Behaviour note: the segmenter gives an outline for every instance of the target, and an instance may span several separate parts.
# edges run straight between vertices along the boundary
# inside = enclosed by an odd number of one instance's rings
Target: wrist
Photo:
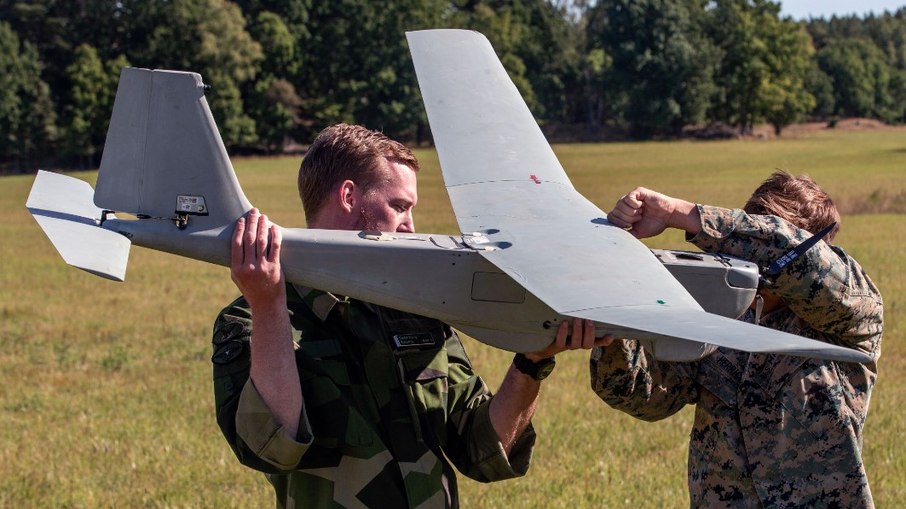
[[[550,358],[554,358],[554,355],[545,355],[534,352],[527,352],[527,353],[520,354],[524,356],[524,357],[534,363],[537,363],[543,360]]]
[[[674,205],[674,209],[669,220],[669,226],[675,228],[680,229],[692,234],[697,234],[700,230],[700,216],[697,204],[685,200],[677,199]]]
[[[282,312],[286,310],[287,296],[285,284],[282,284],[260,288],[256,291],[243,292],[243,296],[248,303],[253,313],[257,311],[259,315],[262,315],[277,312]]]
[[[527,354],[517,353],[514,357],[512,362],[515,369],[521,373],[539,381],[543,380],[548,377],[555,367],[555,360],[553,356],[544,358],[539,358],[534,354]]]
[[[260,300],[253,302],[249,302],[249,308],[254,319],[258,323],[267,322],[281,325],[284,320],[288,322],[289,314],[285,297],[279,298]]]

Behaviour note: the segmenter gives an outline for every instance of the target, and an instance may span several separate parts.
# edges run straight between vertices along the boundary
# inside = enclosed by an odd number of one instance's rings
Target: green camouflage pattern
[[[213,378],[218,425],[240,462],[265,474],[275,489],[276,507],[335,508],[431,508],[458,507],[457,483],[453,466],[471,479],[486,482],[522,476],[527,470],[536,436],[530,425],[507,457],[490,422],[489,407],[492,396],[482,379],[476,375],[456,333],[442,322],[349,299],[340,300],[328,293],[288,286],[288,304],[304,403],[297,437],[289,436],[276,421],[249,378],[249,344],[252,333],[252,318],[246,302],[240,298],[222,311],[214,324]]]
[[[877,364],[843,363],[772,354],[754,354],[722,348],[707,358],[693,363],[656,362],[636,340],[621,340],[606,348],[593,350],[590,364],[592,388],[608,405],[641,419],[652,421],[666,418],[688,404],[697,405],[689,444],[688,481],[691,507],[850,508],[874,506],[861,456],[862,438],[872,388],[877,378]],[[766,289],[783,298],[787,306],[760,317],[763,326],[865,351],[877,362],[881,348],[883,305],[880,292],[858,264],[841,249],[821,242],[795,261]],[[774,216],[747,215],[743,210],[701,206],[702,232],[688,239],[705,251],[727,253],[766,266],[811,235]],[[749,311],[742,319],[755,322],[754,312]]]

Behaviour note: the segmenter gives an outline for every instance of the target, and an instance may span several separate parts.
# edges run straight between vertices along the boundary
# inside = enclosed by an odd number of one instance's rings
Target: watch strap
[[[553,357],[542,359],[536,362],[529,359],[522,353],[517,353],[513,359],[513,365],[518,371],[539,381],[545,379],[551,372],[555,364],[555,358]]]

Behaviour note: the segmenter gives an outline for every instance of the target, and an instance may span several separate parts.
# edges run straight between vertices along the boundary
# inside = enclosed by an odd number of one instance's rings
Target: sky
[[[885,10],[893,12],[902,7],[906,7],[906,0],[783,0],[779,0],[781,4],[781,16],[790,16],[797,20],[822,17],[827,19],[834,15],[843,16],[855,14],[862,18],[871,11],[877,15],[882,14]]]

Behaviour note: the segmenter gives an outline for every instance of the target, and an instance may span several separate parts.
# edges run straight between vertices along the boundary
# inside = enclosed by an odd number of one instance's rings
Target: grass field
[[[0,288],[0,507],[272,507],[272,496],[264,478],[237,464],[215,424],[210,379],[210,328],[217,311],[237,294],[226,269],[134,247],[126,284],[111,283],[66,266],[24,208],[33,176],[0,177]],[[606,211],[623,194],[638,184],[696,201],[726,206],[740,205],[752,189],[775,168],[813,175],[831,194],[846,213],[838,243],[862,262],[882,291],[886,302],[884,348],[865,434],[864,455],[878,508],[906,507],[906,349],[902,343],[906,282],[906,131],[841,133],[827,132],[800,138],[768,141],[679,142],[561,145],[554,148],[578,190]],[[553,377],[546,382],[535,423],[539,436],[532,470],[521,480],[485,485],[461,479],[463,508],[597,507],[678,508],[687,506],[685,463],[691,408],[657,424],[636,421],[604,406],[589,389],[586,354],[562,354]],[[304,225],[294,186],[298,158],[234,160],[241,181],[251,201],[284,227]],[[433,151],[421,151],[420,199],[415,221],[420,231],[457,232]],[[498,384],[512,355],[466,339],[473,363],[493,387]],[[651,247],[684,247],[678,232],[652,241]],[[94,172],[74,174],[93,183]]]

